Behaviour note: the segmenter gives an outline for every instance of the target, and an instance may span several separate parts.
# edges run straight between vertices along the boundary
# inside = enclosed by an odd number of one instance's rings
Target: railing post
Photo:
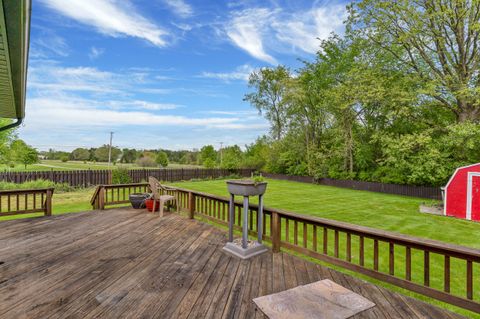
[[[98,195],[98,209],[103,210],[105,209],[105,188],[104,186],[100,186],[100,189]]]
[[[271,235],[272,239],[272,253],[276,253],[280,252],[281,230],[281,222],[280,217],[278,213],[274,211],[272,211],[272,231]]]
[[[189,192],[189,202],[188,206],[189,212],[189,217],[190,219],[194,219],[195,208],[195,204],[196,200],[195,199],[195,195],[191,192]]]
[[[45,210],[45,216],[51,216],[52,214],[52,199],[53,191],[52,189],[48,189],[46,192]]]

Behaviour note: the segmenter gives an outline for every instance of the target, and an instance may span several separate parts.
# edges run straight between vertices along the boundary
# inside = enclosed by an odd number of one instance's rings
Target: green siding
[[[27,68],[30,16],[30,0],[0,0],[0,117],[5,118],[24,118],[26,90],[26,74]]]

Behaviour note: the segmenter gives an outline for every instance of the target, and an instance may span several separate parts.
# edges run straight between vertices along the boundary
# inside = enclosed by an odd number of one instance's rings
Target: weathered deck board
[[[175,214],[167,214],[163,219],[143,211],[127,209],[113,209],[109,210],[4,222],[0,224],[0,311],[0,318],[93,318],[97,317],[110,318],[262,318],[261,314],[254,308],[253,298],[324,279],[329,279],[373,301],[377,306],[359,314],[353,318],[460,318],[460,316],[373,285],[322,266],[314,264],[285,253],[274,254],[268,253],[248,261],[242,261],[223,253],[221,249],[227,237],[221,230],[195,220],[189,220]]]

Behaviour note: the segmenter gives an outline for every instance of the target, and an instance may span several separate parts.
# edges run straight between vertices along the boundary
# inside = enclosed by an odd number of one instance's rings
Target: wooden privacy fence
[[[21,172],[0,172],[0,181],[19,183],[40,179],[49,180],[58,183],[65,183],[75,187],[86,187],[94,185],[104,185],[112,183],[112,170],[77,170],[73,171],[43,171]],[[146,181],[149,176],[153,176],[162,181],[167,181],[171,182],[176,181],[196,179],[217,178],[234,174],[244,177],[250,176],[253,170],[249,169],[242,169],[230,170],[214,168],[214,169],[193,168],[183,169],[170,169],[132,169],[128,171],[132,181],[135,183]]]
[[[6,190],[0,191],[0,217],[5,216],[36,213],[43,213],[49,217],[52,213],[52,198],[54,190],[53,188],[46,188],[44,189],[14,190]]]
[[[110,170],[86,170],[64,171],[55,171],[43,171],[21,172],[0,172],[0,181],[16,183],[24,183],[24,182],[42,179],[52,181],[56,183],[65,183],[75,187],[86,187],[91,185],[106,184],[110,184],[112,181]]]
[[[347,269],[456,306],[476,312],[480,312],[480,286],[475,285],[480,274],[480,250],[369,228],[331,220],[303,215],[272,208],[264,208],[263,239],[271,243],[273,252],[277,252],[286,249]],[[222,225],[228,225],[228,198],[185,189],[177,188],[180,207],[187,211],[190,218],[198,216]],[[148,184],[141,184],[114,185],[104,186],[104,191],[97,189],[92,199],[92,203],[102,202],[104,206],[128,202],[127,194],[137,187],[146,191]],[[249,204],[248,226],[249,235],[256,236],[259,223],[257,219],[258,205]],[[235,202],[234,226],[237,230],[242,226],[243,203]]]
[[[268,178],[308,183],[314,183],[322,185],[353,189],[399,195],[410,196],[430,199],[441,200],[442,196],[441,188],[437,187],[406,185],[391,184],[375,182],[371,182],[351,180],[340,180],[328,178],[315,179],[314,177],[266,173],[262,173],[263,176]]]
[[[161,181],[166,181],[170,182],[186,180],[197,179],[217,178],[224,177],[234,174],[243,177],[250,177],[253,171],[252,169],[240,169],[230,170],[217,168],[207,169],[202,168],[198,169],[190,168],[192,169],[140,169],[130,170],[129,174],[133,183],[139,183],[148,180],[149,175]]]

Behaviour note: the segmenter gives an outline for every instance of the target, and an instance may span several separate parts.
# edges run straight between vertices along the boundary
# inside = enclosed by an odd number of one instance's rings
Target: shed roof
[[[455,171],[451,176],[449,180],[444,188],[447,189],[455,177],[458,172],[463,169],[472,167],[480,165],[480,163],[474,163],[476,164],[465,165],[467,166],[458,167]]]
[[[25,115],[26,86],[29,44],[31,1],[31,0],[0,0],[0,118],[22,119]]]

